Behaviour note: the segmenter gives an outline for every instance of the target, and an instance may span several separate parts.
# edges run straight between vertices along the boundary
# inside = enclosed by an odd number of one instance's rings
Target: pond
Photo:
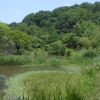
[[[68,66],[55,67],[41,66],[0,66],[0,75],[5,75],[7,78],[8,79],[12,76],[18,75],[17,76],[19,75],[17,74],[21,74],[32,71],[37,72],[38,71],[43,72],[44,70],[47,71],[62,71],[72,73],[80,73],[81,71],[81,69],[79,68],[74,67],[70,66],[66,67]],[[2,93],[2,89],[0,90],[1,94],[1,95],[5,95]]]
[[[16,74],[21,73],[23,73],[32,69],[31,67],[27,67],[19,66],[0,66],[0,74],[4,74],[5,76],[9,77]]]
[[[69,72],[80,73],[81,72],[81,68],[69,66],[67,67],[68,66],[54,67],[40,66],[0,66],[0,74],[2,74],[9,78],[11,76],[15,75],[16,74],[23,73],[29,71],[41,71],[45,70],[54,71],[52,70],[56,71],[54,70],[59,71],[65,71]]]
[[[61,70],[59,71],[65,70],[61,68],[63,67],[54,67],[40,66],[0,66],[0,74],[2,74],[9,78],[9,77],[20,73],[24,73],[30,71],[41,71],[46,70],[53,71],[54,70],[58,71]]]

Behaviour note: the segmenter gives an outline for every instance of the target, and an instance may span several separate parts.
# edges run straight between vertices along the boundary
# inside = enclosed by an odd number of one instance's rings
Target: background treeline
[[[99,52],[100,46],[100,2],[96,2],[93,4],[85,2],[81,4],[80,5],[76,4],[72,6],[65,6],[57,8],[52,11],[44,11],[42,10],[36,13],[31,13],[24,17],[22,21],[23,22],[17,23],[15,22],[11,23],[8,25],[4,23],[0,22],[0,52],[4,54],[6,53],[15,54],[22,54],[26,52],[24,51],[32,51],[38,49],[40,49],[45,51],[50,55],[59,55],[63,56],[66,55],[70,55],[70,49],[80,50],[81,49],[90,49],[88,48],[97,49],[98,53]]]

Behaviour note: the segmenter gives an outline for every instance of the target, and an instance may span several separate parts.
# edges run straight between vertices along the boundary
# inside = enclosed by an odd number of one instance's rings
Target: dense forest
[[[7,24],[0,22],[0,53],[5,54],[22,54],[26,52],[27,51],[31,51],[35,49],[39,49],[39,48],[47,52],[48,52],[49,55],[59,55],[63,56],[69,53],[69,49],[74,49],[76,50],[93,48],[94,49],[100,49],[100,24],[100,2],[96,2],[93,4],[85,2],[79,5],[77,4],[70,6],[65,6],[57,8],[52,11],[44,11],[42,10],[36,13],[31,13],[27,15],[23,18],[22,22],[19,23],[13,22],[9,24]]]

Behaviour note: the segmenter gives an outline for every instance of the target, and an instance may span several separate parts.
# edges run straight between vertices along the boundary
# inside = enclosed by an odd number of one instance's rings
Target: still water
[[[16,66],[0,66],[0,74],[2,74],[8,77],[9,77],[16,74],[20,73],[24,73],[24,72],[32,70],[32,68],[30,67]]]
[[[47,70],[51,71],[56,70],[56,71],[59,70],[64,70],[60,67],[54,67],[40,66],[0,66],[0,74],[2,74],[9,78],[11,76],[16,75],[14,74],[24,73],[28,71],[40,71]]]

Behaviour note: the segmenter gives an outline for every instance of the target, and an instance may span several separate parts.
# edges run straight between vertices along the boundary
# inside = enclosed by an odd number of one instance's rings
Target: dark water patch
[[[0,66],[0,74],[4,74],[5,76],[9,77],[18,73],[22,73],[28,70],[30,68],[28,67],[15,66]]]
[[[9,78],[9,77],[14,75],[17,74],[24,73],[30,71],[37,71],[40,70],[38,71],[48,70],[50,71],[57,70],[55,71],[64,70],[60,67],[56,67],[48,66],[50,67],[46,66],[0,66],[0,74],[3,74]]]

